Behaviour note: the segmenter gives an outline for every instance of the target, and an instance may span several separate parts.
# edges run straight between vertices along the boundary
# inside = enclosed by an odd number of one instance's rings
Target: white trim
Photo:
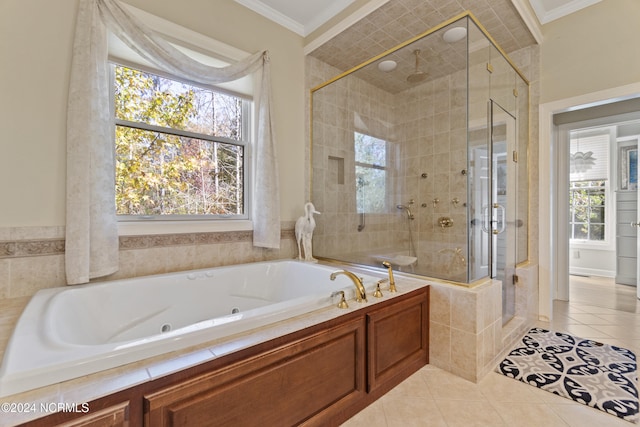
[[[510,0],[516,9],[523,20],[525,24],[538,44],[542,44],[543,40],[543,35],[535,10],[533,14],[531,10],[527,5],[526,0]]]
[[[304,32],[303,36],[307,36],[329,20],[347,7],[356,0],[334,0],[331,4],[327,5],[323,8],[322,12],[320,13],[306,24],[304,28]]]
[[[640,96],[640,83],[635,83],[617,87],[542,104],[539,107],[539,199],[538,203],[539,229],[539,316],[541,320],[551,320],[553,301],[556,292],[558,268],[556,264],[557,248],[557,210],[555,204],[556,193],[555,176],[556,126],[553,125],[553,115],[571,110],[634,98]]]
[[[249,9],[274,22],[288,29],[301,36],[305,36],[305,26],[297,21],[258,0],[234,0],[238,3]]]
[[[599,269],[595,269],[575,267],[570,267],[569,274],[571,275],[594,276],[613,278],[615,278],[615,271]]]
[[[390,0],[373,0],[350,15],[306,45],[303,47],[303,54],[307,55],[357,22],[363,18],[388,2]]]
[[[573,0],[562,5],[548,10],[543,6],[543,1],[530,1],[531,5],[535,12],[539,20],[543,25],[550,22],[568,15],[587,7],[598,3],[603,0]]]

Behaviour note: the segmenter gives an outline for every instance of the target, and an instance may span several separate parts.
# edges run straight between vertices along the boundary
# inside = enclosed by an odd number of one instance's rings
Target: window
[[[569,226],[569,233],[572,243],[589,244],[604,244],[609,242],[610,226],[611,221],[609,217],[610,201],[609,153],[611,136],[609,128],[586,129],[570,131],[570,170],[569,207],[570,211]]]
[[[387,142],[383,140],[364,134],[355,132],[354,136],[356,185],[356,191],[357,213],[381,213],[385,212],[386,187]]]
[[[598,181],[572,181],[569,194],[570,202],[570,239],[593,241],[605,241],[605,188],[606,180],[600,180]]]
[[[208,87],[203,87],[121,65],[114,64],[114,105],[116,129],[116,214],[134,218],[154,219],[215,218],[246,218],[245,187],[245,152],[248,142],[249,100]]]

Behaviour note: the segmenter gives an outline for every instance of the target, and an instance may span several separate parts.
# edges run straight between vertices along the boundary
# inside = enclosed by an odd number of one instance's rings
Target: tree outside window
[[[218,215],[231,216],[244,214],[244,151],[247,115],[244,106],[247,101],[238,97],[115,64],[115,98],[116,206],[118,215]]]
[[[358,213],[381,213],[385,212],[386,188],[387,141],[364,134],[355,132],[354,137],[355,159],[356,187],[356,200]]]
[[[570,238],[576,240],[605,241],[605,180],[599,180],[597,181],[572,181],[569,195],[570,211]]]

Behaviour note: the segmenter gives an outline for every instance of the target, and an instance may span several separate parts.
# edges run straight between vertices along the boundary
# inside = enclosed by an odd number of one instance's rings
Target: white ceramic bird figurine
[[[313,215],[316,214],[320,214],[320,212],[316,211],[314,206],[311,202],[305,203],[305,215],[298,218],[295,225],[295,234],[298,247],[298,259],[300,260],[316,262],[317,260],[312,255],[312,237],[316,224]],[[304,259],[302,256],[302,251],[304,251]]]

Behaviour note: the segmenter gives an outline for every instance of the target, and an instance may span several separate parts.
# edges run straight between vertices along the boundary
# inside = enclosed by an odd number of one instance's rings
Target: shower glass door
[[[476,280],[490,276],[490,271],[492,239],[489,230],[489,222],[488,218],[492,180],[491,181],[490,148],[487,142],[487,125],[469,131],[469,166],[470,178],[469,182],[470,220],[469,234],[470,238],[469,249],[469,263],[470,269],[469,273],[472,280]]]
[[[516,149],[516,119],[495,102],[491,100],[491,182],[491,199],[486,209],[488,221],[487,231],[491,236],[491,251],[490,276],[502,282],[502,309],[503,325],[513,318],[515,314],[515,288],[514,279],[516,259],[516,218],[515,193],[517,180],[516,160],[513,155]]]

